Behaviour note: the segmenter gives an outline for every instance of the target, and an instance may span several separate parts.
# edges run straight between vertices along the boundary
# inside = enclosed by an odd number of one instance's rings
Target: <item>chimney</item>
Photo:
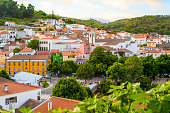
[[[8,90],[8,85],[4,85],[3,88],[6,93]]]
[[[52,101],[50,100],[48,100],[47,105],[47,109],[48,111],[52,109]]]

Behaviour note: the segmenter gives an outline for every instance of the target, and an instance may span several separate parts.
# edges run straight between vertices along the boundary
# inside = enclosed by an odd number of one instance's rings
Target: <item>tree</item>
[[[0,71],[0,77],[7,78],[5,79],[10,79],[11,80],[11,78],[10,78],[8,72],[7,74],[5,70],[1,70],[3,71]]]
[[[103,78],[97,88],[98,88],[98,92],[99,90],[101,94],[107,95],[109,93],[107,93],[109,90],[111,85],[113,85],[113,84],[111,80],[108,80]]]
[[[133,77],[134,78],[136,78],[142,75],[143,73],[143,68],[141,60],[136,56],[135,55],[130,57],[125,61],[125,67],[127,71],[127,73]]]
[[[101,67],[101,62],[105,67],[106,65],[106,69],[112,65],[113,65],[114,62],[117,62],[118,58],[117,56],[112,54],[109,49],[107,52],[106,49],[102,47],[99,46],[97,47],[93,50],[93,53],[92,51],[89,58],[89,62],[95,66],[95,68],[97,64],[100,64]],[[95,73],[99,73],[101,72],[97,72]]]
[[[29,4],[27,8],[27,17],[31,18],[32,17],[34,16],[34,9],[35,7],[33,5]]]
[[[78,69],[78,65],[72,60],[68,60],[64,62],[67,62],[72,70],[72,73],[76,73],[77,69]]]
[[[107,75],[110,79],[114,80],[113,79],[116,81],[120,79],[121,80],[122,80],[126,77],[127,73],[124,65],[120,63],[115,62],[112,66],[110,66],[106,72],[106,77]]]
[[[14,55],[15,53],[19,53],[22,49],[17,47],[14,49],[13,50]]]
[[[126,57],[122,57],[122,55],[119,59],[119,63],[124,64],[126,63],[124,62],[128,59]]]
[[[72,74],[72,69],[68,63],[69,62],[64,61],[61,67],[61,73],[64,74]]]
[[[107,69],[107,65],[105,64],[104,66],[103,63],[99,63],[101,64],[96,64],[96,70],[95,68],[96,72],[97,73],[104,74],[104,73]]]
[[[151,79],[147,77],[143,76],[139,76],[141,77],[138,77],[136,81],[139,83],[140,83],[140,87],[144,90],[145,90],[145,91],[150,89],[151,87]]]
[[[84,79],[86,84],[86,81],[92,79],[93,78],[95,74],[93,65],[86,61],[84,64],[80,65],[76,73],[77,78],[80,79]]]
[[[169,58],[167,54],[163,55],[163,53],[161,56],[156,58],[156,62],[158,63],[158,68],[160,76],[161,75],[169,74],[170,72],[170,67],[169,69],[170,65],[170,56]]]
[[[60,64],[56,59],[55,61],[50,63],[47,68],[47,70],[54,73],[58,73],[59,70],[60,72],[61,66],[60,68]]]
[[[88,98],[88,94],[85,88],[86,87],[81,86],[80,82],[79,82],[73,77],[69,77],[71,78],[63,78],[57,81],[57,82],[55,86],[52,91],[52,95],[55,96],[69,99],[82,100],[84,100],[87,96]]]
[[[89,95],[87,96],[92,98],[94,95],[92,91],[89,87],[85,87],[86,90],[88,94]]]
[[[144,68],[143,71],[145,76],[148,77],[155,79],[153,78],[158,75],[159,71],[158,73],[158,65],[156,61],[155,60],[152,55],[150,55],[146,57],[142,57],[140,58],[142,62]]]
[[[39,44],[39,40],[35,39],[34,39],[30,41],[27,46],[28,47],[35,50],[38,50]]]

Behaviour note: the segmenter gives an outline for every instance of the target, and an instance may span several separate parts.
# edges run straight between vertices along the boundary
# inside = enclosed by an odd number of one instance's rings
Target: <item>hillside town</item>
[[[137,56],[138,58],[151,56],[155,59],[163,55],[170,55],[170,35],[161,35],[155,32],[144,34],[135,34],[124,31],[118,32],[115,34],[111,34],[104,30],[83,25],[79,24],[69,24],[64,22],[66,21],[59,19],[46,19],[44,20],[40,19],[39,22],[33,22],[31,26],[25,25],[19,25],[14,22],[10,21],[6,21],[4,25],[0,27],[3,29],[0,32],[0,71],[8,74],[10,78],[15,80],[11,80],[4,78],[0,77],[0,97],[0,109],[7,111],[9,111],[13,108],[15,108],[15,113],[20,113],[19,108],[24,107],[28,108],[29,107],[31,108],[31,112],[38,113],[36,112],[47,113],[51,109],[55,109],[59,108],[63,109],[74,110],[74,106],[82,102],[83,99],[74,99],[58,97],[53,94],[55,85],[57,81],[63,78],[71,78],[72,75],[77,76],[76,71],[69,74],[61,69],[59,70],[61,71],[49,69],[49,65],[56,62],[61,63],[68,61],[72,61],[78,66],[85,64],[89,59],[91,54],[96,48],[100,47],[104,48],[104,52],[109,51],[113,54],[111,55],[117,56],[118,60],[122,58],[120,57],[128,58],[132,56]],[[107,78],[107,73],[105,69],[103,73],[99,76],[87,80],[77,79],[82,85],[88,86],[94,95],[101,93],[96,89],[101,82],[102,78]],[[168,78],[162,83],[157,84],[162,84],[169,80]],[[139,109],[140,105],[136,105],[136,109]],[[64,76],[60,77],[60,72]],[[47,87],[43,85],[47,83]],[[117,80],[114,78],[115,82]],[[67,65],[64,67],[67,68]]]

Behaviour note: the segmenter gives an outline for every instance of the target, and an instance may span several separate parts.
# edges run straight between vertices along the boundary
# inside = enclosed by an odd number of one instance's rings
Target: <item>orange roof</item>
[[[26,48],[20,51],[21,52],[33,52],[34,50],[30,48]]]
[[[50,59],[49,55],[15,55],[10,58],[6,60],[8,61],[9,60],[49,60]]]
[[[148,46],[145,48],[154,48],[156,47]]]
[[[59,53],[61,51],[57,50],[51,50],[51,53]]]
[[[160,51],[156,50],[145,50],[146,53],[160,53]]]
[[[35,86],[24,84],[19,83],[15,82],[2,82],[4,83],[0,83],[0,88],[1,88],[0,92],[0,96],[2,96],[18,93],[27,91],[39,89],[42,87]],[[3,87],[4,85],[8,85],[8,90],[6,93],[3,89]]]
[[[73,52],[69,51],[61,51],[62,55],[64,56],[71,55],[75,55]]]
[[[76,42],[57,42],[59,43],[54,43],[57,44],[80,44]]]
[[[157,43],[155,42],[146,42],[149,43]]]
[[[133,54],[133,52],[127,49],[118,49],[118,51],[122,51],[126,53],[130,53]]]
[[[51,102],[52,100],[52,109],[56,109],[60,107],[63,111],[63,109],[74,110],[74,106],[75,106],[82,101],[67,99],[59,97],[57,97],[53,96],[50,100]],[[47,106],[47,102],[48,100],[46,101],[38,106],[38,107],[33,110],[34,113],[40,112],[43,113],[49,113],[48,110]]]
[[[2,31],[1,34],[9,34],[9,32],[7,31]]]
[[[170,50],[163,50],[166,54],[170,54]]]
[[[10,23],[14,23],[16,22],[8,21],[6,22]]]
[[[0,54],[9,54],[13,52],[11,52],[0,52]]]

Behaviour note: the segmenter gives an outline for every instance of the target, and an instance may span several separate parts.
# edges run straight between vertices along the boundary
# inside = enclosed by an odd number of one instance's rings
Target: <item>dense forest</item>
[[[33,9],[36,8],[32,5],[30,4],[27,6],[22,5],[24,4],[19,5],[16,1],[10,0],[0,0],[0,25],[3,25],[5,21],[13,21],[17,23],[21,23],[26,24],[31,22],[35,22],[39,20],[40,19],[54,18],[57,19],[61,18],[62,19],[67,23],[71,24],[74,23],[83,24],[87,26],[90,26],[94,28],[102,29],[107,30],[108,33],[115,33],[123,30],[128,32],[135,33],[145,33],[156,32],[163,35],[170,35],[170,15],[151,15],[140,17],[133,18],[127,19],[123,19],[108,23],[101,23],[101,22],[94,19],[83,20],[79,19],[63,17],[57,15],[51,14],[47,14],[43,11],[42,10],[36,11]]]

